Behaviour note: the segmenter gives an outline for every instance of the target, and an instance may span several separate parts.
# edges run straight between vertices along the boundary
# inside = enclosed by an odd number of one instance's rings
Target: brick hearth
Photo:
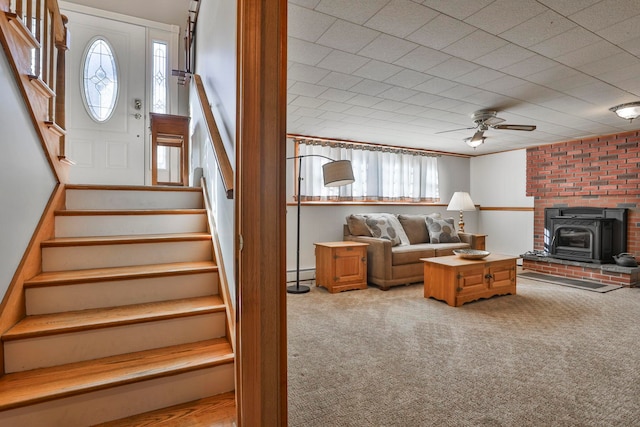
[[[640,130],[621,134],[608,135],[580,140],[575,140],[527,149],[527,196],[534,196],[534,249],[541,252],[544,248],[544,209],[548,207],[603,207],[626,208],[628,213],[627,251],[638,257],[640,253],[640,152]],[[609,264],[604,266],[555,260],[551,262],[545,257],[524,258],[523,267],[533,270],[568,277],[581,278],[603,282],[635,286],[639,285],[637,272],[624,273],[616,270],[617,265]]]

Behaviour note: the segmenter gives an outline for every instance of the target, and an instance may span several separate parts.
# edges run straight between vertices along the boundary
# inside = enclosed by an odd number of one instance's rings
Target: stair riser
[[[160,234],[202,232],[207,232],[207,222],[205,214],[178,214],[174,215],[105,215],[77,216],[57,216],[55,220],[55,237],[79,237],[102,236]]]
[[[143,303],[212,295],[218,295],[218,272],[205,273],[123,280],[28,288],[26,290],[26,303],[27,315],[43,314]]]
[[[226,332],[225,312],[220,312],[180,318],[68,333],[41,337],[12,340],[4,342],[5,372],[10,373],[115,355],[198,341],[225,336]]]
[[[211,243],[208,239],[203,241],[183,242],[142,243],[129,244],[58,247],[46,247],[42,249],[42,268],[43,272],[128,266],[197,261],[212,261]]]
[[[0,426],[12,426],[31,427],[54,426],[75,427],[92,425],[191,401],[234,390],[234,363],[223,365],[177,375],[150,380],[141,383],[131,384],[38,404],[32,406],[0,412]]]
[[[192,208],[197,209],[203,208],[202,196],[201,192],[155,191],[111,190],[80,190],[68,189],[66,192],[66,208],[70,210],[81,210],[85,209],[92,210],[112,209],[116,210],[125,209],[174,209],[179,208],[188,209]]]

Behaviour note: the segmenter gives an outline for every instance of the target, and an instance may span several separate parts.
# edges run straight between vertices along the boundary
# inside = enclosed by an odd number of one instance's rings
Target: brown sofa
[[[438,214],[423,215],[357,214],[347,216],[347,222],[344,226],[344,240],[368,243],[367,252],[367,279],[369,283],[379,286],[383,291],[395,286],[423,282],[423,263],[420,258],[452,255],[454,249],[471,248],[484,250],[484,235],[456,232],[453,218],[443,218]]]

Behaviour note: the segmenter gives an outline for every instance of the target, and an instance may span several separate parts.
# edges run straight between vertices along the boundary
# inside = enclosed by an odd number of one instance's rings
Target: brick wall
[[[544,208],[556,206],[622,207],[628,209],[627,250],[640,259],[640,130],[631,132],[603,136],[580,140],[575,140],[527,149],[527,196],[534,196],[534,249],[543,250],[544,216]]]

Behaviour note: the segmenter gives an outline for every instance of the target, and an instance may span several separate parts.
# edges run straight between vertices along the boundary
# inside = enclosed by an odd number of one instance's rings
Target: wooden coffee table
[[[487,298],[497,295],[516,294],[516,261],[518,257],[496,254],[492,254],[484,258],[477,260],[465,259],[456,255],[440,257],[424,258],[420,260],[424,262],[424,298],[432,297],[436,299],[445,301],[448,305],[458,307],[465,303],[482,298]]]

